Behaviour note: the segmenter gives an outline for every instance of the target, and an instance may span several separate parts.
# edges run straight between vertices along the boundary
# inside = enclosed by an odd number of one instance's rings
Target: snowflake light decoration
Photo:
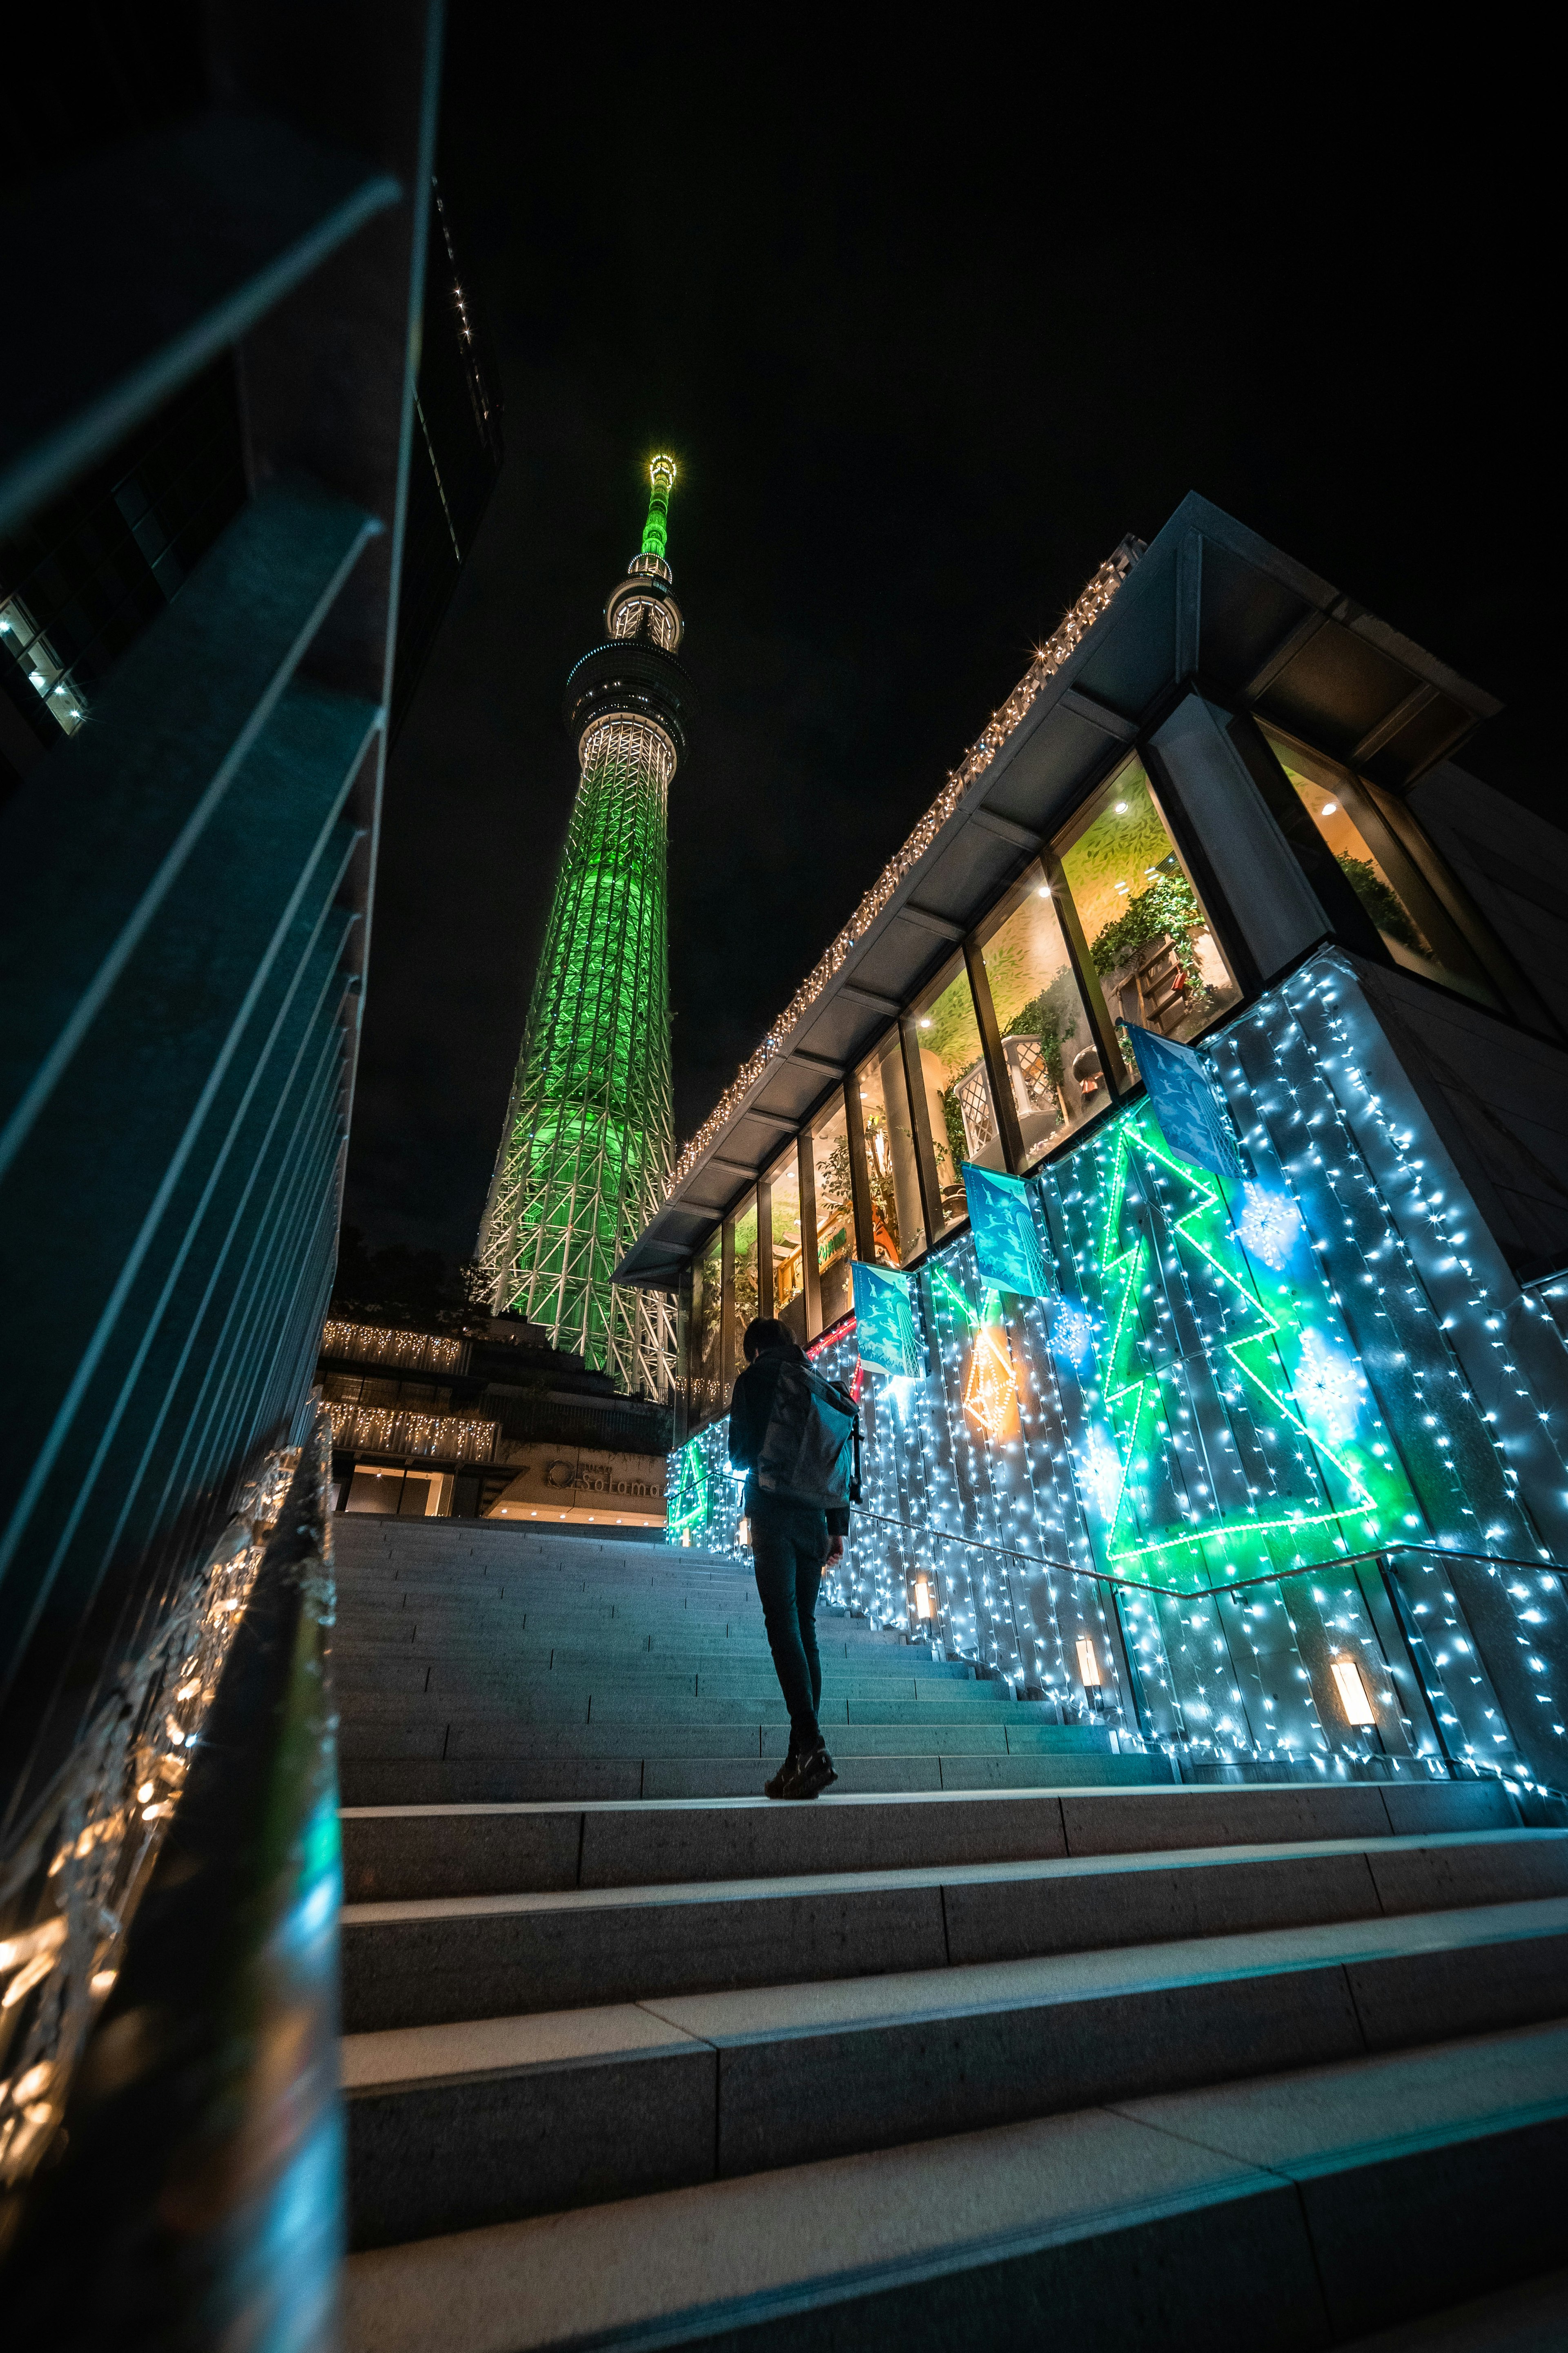
[[[1301,1358],[1293,1383],[1296,1398],[1305,1417],[1320,1427],[1332,1443],[1342,1443],[1353,1436],[1365,1392],[1364,1378],[1358,1365],[1349,1356],[1331,1346],[1316,1328],[1309,1328],[1303,1333]]]
[[[1244,1187],[1244,1206],[1237,1229],[1247,1252],[1277,1272],[1283,1271],[1302,1228],[1300,1214],[1286,1196],[1250,1181]]]
[[[1080,1360],[1089,1351],[1093,1342],[1095,1329],[1093,1320],[1086,1308],[1075,1301],[1063,1299],[1054,1306],[1050,1319],[1050,1335],[1053,1345],[1074,1362]]]
[[[1116,1513],[1122,1481],[1122,1467],[1119,1455],[1102,1438],[1096,1438],[1086,1451],[1085,1480],[1100,1517],[1109,1522]]]

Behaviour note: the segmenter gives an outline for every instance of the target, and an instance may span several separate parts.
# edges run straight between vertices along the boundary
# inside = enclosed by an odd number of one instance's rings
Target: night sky
[[[503,366],[508,463],[390,766],[346,1213],[373,1242],[473,1250],[576,775],[558,710],[566,671],[601,637],[603,600],[638,545],[651,450],[679,458],[668,548],[704,716],[670,797],[671,955],[678,1139],[694,1128],[1098,565],[1129,530],[1151,539],[1186,491],[1198,490],[1509,703],[1464,761],[1551,817],[1560,812],[1544,694],[1557,659],[1539,512],[1555,379],[1513,221],[1517,195],[1466,140],[1399,148],[1386,115],[1290,132],[1278,112],[1197,117],[1179,101],[1055,69],[1049,41],[902,81],[880,57],[742,55],[649,25],[633,44],[585,10],[582,47],[497,49],[497,27],[539,17],[458,4],[448,38],[441,165]]]

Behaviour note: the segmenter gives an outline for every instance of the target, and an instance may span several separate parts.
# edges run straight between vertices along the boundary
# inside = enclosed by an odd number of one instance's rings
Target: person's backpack
[[[842,1387],[825,1378],[804,1361],[787,1360],[778,1373],[754,1473],[760,1490],[779,1501],[823,1510],[843,1508],[859,1498],[859,1418],[854,1403]]]

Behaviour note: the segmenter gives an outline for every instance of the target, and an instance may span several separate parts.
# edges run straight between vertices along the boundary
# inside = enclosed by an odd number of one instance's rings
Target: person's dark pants
[[[830,1544],[825,1512],[802,1507],[763,1504],[752,1507],[751,1517],[755,1577],[774,1666],[791,1720],[790,1754],[810,1754],[823,1745],[816,1713],[821,1693],[821,1670],[814,1621],[822,1569]]]

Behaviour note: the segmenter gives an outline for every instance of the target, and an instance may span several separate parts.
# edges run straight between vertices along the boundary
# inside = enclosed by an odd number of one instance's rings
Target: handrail
[[[1279,1568],[1255,1577],[1186,1590],[1120,1577],[1094,1567],[1033,1555],[980,1538],[935,1529],[916,1529],[910,1523],[857,1505],[852,1508],[862,1516],[923,1540],[954,1543],[996,1553],[1036,1567],[1093,1579],[1124,1590],[1185,1600],[1207,1598],[1364,1561],[1381,1561],[1391,1553],[1415,1552],[1441,1559],[1459,1559],[1568,1576],[1568,1567],[1544,1556],[1533,1561],[1402,1540],[1352,1553],[1336,1554],[1329,1560]]]
[[[80,2270],[84,2230],[109,2224],[68,2342],[208,2346],[289,2342],[303,2353],[322,2353],[336,2341],[337,2271],[343,2225],[341,2097],[337,2084],[339,1861],[335,1719],[326,1656],[331,1626],[330,1425],[319,1415],[266,1547],[158,1858],[128,1931],[121,1967],[68,2091],[58,2151],[13,2198],[5,2284],[9,2340],[19,2348],[62,2345],[61,2284]]]

